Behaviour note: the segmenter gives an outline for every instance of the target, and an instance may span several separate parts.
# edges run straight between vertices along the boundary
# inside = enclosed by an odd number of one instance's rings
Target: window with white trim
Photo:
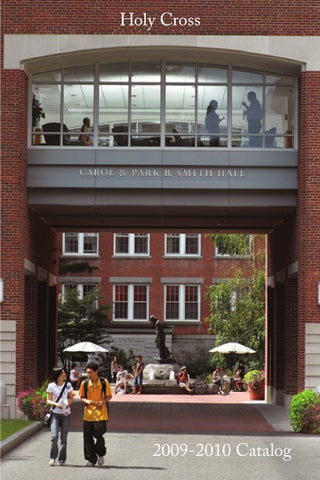
[[[67,233],[63,233],[63,255],[98,255],[98,245],[99,233],[81,233],[69,232]]]
[[[165,234],[165,256],[200,256],[201,252],[201,234]]]
[[[142,256],[150,254],[150,245],[149,234],[135,233],[123,234],[118,233],[114,235],[114,255],[125,256],[127,255],[132,256]]]
[[[68,292],[74,291],[76,290],[78,294],[78,299],[82,299],[90,292],[97,288],[98,284],[94,284],[84,283],[85,284],[77,283],[64,283],[66,284],[62,284],[62,297],[63,301],[67,300],[68,296]],[[96,299],[93,303],[93,308],[98,308],[98,299]]]
[[[165,321],[200,321],[200,285],[194,285],[174,284],[172,285],[165,285]]]
[[[114,311],[113,320],[144,321],[148,320],[149,302],[149,289],[148,285],[138,284],[117,284],[113,286]]]

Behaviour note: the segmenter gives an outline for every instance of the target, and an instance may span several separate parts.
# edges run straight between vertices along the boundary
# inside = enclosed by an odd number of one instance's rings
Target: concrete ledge
[[[42,422],[35,422],[23,429],[15,433],[0,443],[0,453],[1,457],[17,446],[42,428],[43,424]]]
[[[185,391],[180,387],[178,385],[174,386],[165,386],[151,385],[143,384],[143,394],[185,394]]]

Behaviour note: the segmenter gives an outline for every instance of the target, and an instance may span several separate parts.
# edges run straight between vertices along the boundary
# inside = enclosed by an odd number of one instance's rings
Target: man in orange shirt
[[[86,460],[86,466],[94,466],[98,461],[98,465],[103,465],[106,452],[105,441],[103,436],[107,428],[107,422],[109,418],[107,404],[112,397],[112,393],[110,383],[105,379],[100,379],[98,369],[100,368],[96,362],[89,362],[86,367],[86,371],[88,378],[82,382],[79,391],[79,395],[85,406],[84,410],[83,421],[84,456]]]

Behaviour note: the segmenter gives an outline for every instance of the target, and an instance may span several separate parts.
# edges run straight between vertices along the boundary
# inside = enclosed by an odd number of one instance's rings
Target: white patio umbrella
[[[91,342],[81,342],[75,344],[68,347],[63,350],[65,352],[69,352],[73,353],[77,352],[92,353],[108,353],[108,350],[103,347],[100,346]]]
[[[214,348],[208,351],[211,353],[221,353],[226,354],[230,353],[241,354],[250,354],[255,353],[257,352],[248,347],[238,343],[234,342],[228,342],[230,343],[223,344]]]

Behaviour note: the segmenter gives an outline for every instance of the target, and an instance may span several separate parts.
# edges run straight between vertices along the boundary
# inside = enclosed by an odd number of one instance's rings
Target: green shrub
[[[293,396],[290,404],[289,415],[291,426],[295,432],[306,433],[320,433],[320,395],[311,390],[305,390]]]
[[[184,356],[184,360],[179,362],[187,366],[188,372],[191,378],[197,378],[205,380],[207,375],[212,373],[214,369],[211,355],[209,355],[207,351],[201,348],[196,355],[189,352],[186,352]]]

